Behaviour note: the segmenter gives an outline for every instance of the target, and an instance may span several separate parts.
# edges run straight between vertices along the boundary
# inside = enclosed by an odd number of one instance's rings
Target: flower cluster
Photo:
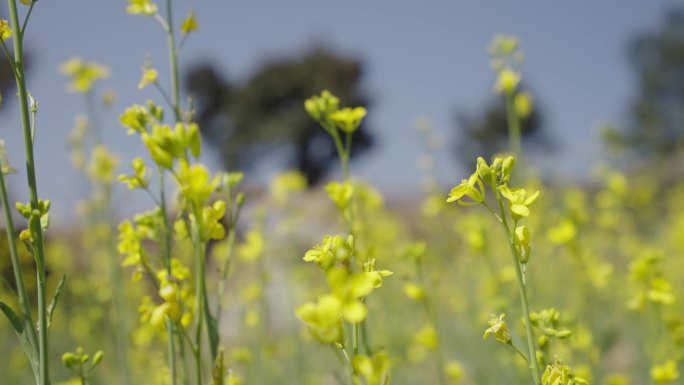
[[[383,270],[375,270],[375,260],[367,260],[362,271],[354,271],[351,267],[354,263],[355,254],[353,237],[343,238],[339,236],[326,236],[321,244],[308,251],[303,259],[308,262],[315,262],[325,273],[330,293],[319,300],[318,304],[310,302],[297,308],[297,314],[307,325],[314,336],[323,343],[341,342],[336,339],[332,340],[328,337],[342,338],[343,333],[341,320],[351,323],[360,323],[366,319],[367,310],[363,300],[374,290],[382,286],[383,277],[391,275],[391,271]]]
[[[541,195],[539,191],[529,194],[524,188],[510,188],[508,184],[511,178],[511,172],[515,164],[515,159],[512,155],[505,158],[496,157],[490,165],[480,156],[477,160],[477,169],[469,178],[453,188],[449,194],[446,202],[455,202],[463,206],[469,206],[482,204],[488,207],[485,198],[485,184],[493,191],[498,202],[503,208],[504,200],[507,204],[507,212],[513,222],[513,231],[512,238],[518,261],[524,265],[528,263],[531,253],[530,232],[526,225],[518,225],[519,221],[529,216],[530,212],[529,208],[537,199]],[[500,220],[507,222],[506,216],[503,212]]]

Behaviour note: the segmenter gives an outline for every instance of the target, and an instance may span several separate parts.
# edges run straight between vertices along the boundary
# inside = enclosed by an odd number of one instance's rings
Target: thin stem
[[[150,188],[146,187],[144,189],[151,198],[153,201],[157,206],[161,206],[161,202],[157,198],[149,189]]]
[[[28,95],[26,87],[25,74],[23,59],[23,36],[21,32],[16,0],[8,0],[12,29],[15,58],[14,62],[16,70],[15,76],[17,84],[24,138],[27,175],[32,210],[38,208],[38,193],[35,172],[35,166],[31,128],[28,103]],[[50,385],[48,353],[48,339],[45,258],[43,232],[39,220],[30,221],[32,225],[31,231],[35,237],[34,246],[34,254],[37,269],[38,297],[39,341],[39,361],[40,385]]]
[[[190,372],[188,368],[188,364],[185,353],[185,341],[184,337],[189,338],[185,332],[184,328],[181,326],[175,325],[176,335],[178,339],[179,351],[179,358],[182,363],[183,377],[182,375],[184,385],[189,385],[189,377],[188,373]],[[192,349],[192,344],[190,341],[189,343]]]
[[[7,60],[16,76],[17,72],[14,62],[14,60],[7,47],[4,41],[5,40],[0,39],[0,43],[6,56]]]
[[[505,104],[507,117],[509,140],[509,150],[517,158],[520,169],[522,164],[521,141],[521,129],[520,120],[515,110],[513,99],[513,95],[507,93],[505,96]]]
[[[352,339],[353,355],[358,357],[359,353],[359,323],[353,323],[352,326]]]
[[[202,329],[204,321],[204,298],[203,298],[205,283],[205,258],[204,247],[201,238],[200,229],[201,211],[195,204],[193,208],[194,220],[192,224],[193,234],[193,242],[195,251],[196,267],[196,315],[195,319],[196,323],[195,342],[195,357],[197,385],[202,385],[202,380],[201,349],[202,343]]]
[[[164,171],[159,166],[158,171],[160,187],[159,214],[161,218],[163,238],[163,262],[170,277],[172,274],[171,251],[171,232],[167,212],[165,198],[165,190]],[[168,338],[168,356],[170,372],[171,385],[177,385],[177,367],[175,350],[174,337],[176,326],[167,316],[166,323]]]
[[[170,372],[171,385],[177,385],[177,368],[175,354],[174,327],[175,329],[174,324],[171,319],[167,315],[166,320],[166,325],[168,340],[168,353]]]
[[[173,19],[172,0],[166,0],[166,5],[167,13],[166,18],[167,30],[166,28],[169,56],[169,64],[172,89],[172,104],[176,123],[181,121],[179,89],[179,76],[177,63],[178,53],[175,42],[175,33],[173,27]]]
[[[533,379],[533,384],[537,385],[541,384],[541,378],[536,357],[536,352],[535,339],[530,319],[528,302],[525,285],[520,266],[512,235],[508,224],[504,206],[500,195],[497,189],[494,189],[499,207],[501,222],[505,231],[507,239],[515,267],[522,307],[526,330],[527,339],[530,361],[529,361]]]
[[[356,384],[357,374],[355,369],[354,368],[349,355],[344,346],[340,345],[338,345],[339,351],[341,353],[344,360],[344,363],[347,368],[350,375],[351,380],[351,384]]]
[[[23,313],[24,329],[28,333],[28,337],[33,349],[37,349],[37,337],[32,318],[28,294],[25,283],[22,268],[17,249],[15,229],[11,212],[9,207],[7,190],[5,180],[5,176],[1,169],[5,166],[0,158],[0,195],[6,226],[6,232],[10,254],[11,261],[16,284],[16,290],[20,306]],[[34,365],[33,361],[31,364]]]
[[[225,296],[225,291],[230,268],[231,268],[232,255],[236,236],[236,231],[234,223],[230,229],[228,234],[227,243],[227,253],[225,262],[222,268],[221,278],[218,284],[218,298],[216,310],[217,323],[220,323],[222,308],[223,304],[223,300]]]
[[[23,39],[24,32],[27,26],[35,4],[37,0],[33,0],[30,5],[23,23],[21,29],[21,38]]]
[[[227,242],[227,251],[224,264],[223,263],[220,279],[218,285],[218,297],[216,311],[217,324],[220,324],[223,302],[231,265],[236,236],[237,221],[240,213],[240,207],[233,197],[232,189],[228,186],[227,191],[227,201],[229,205],[228,212],[231,213],[230,220],[228,224],[229,228]]]
[[[171,256],[171,234],[167,211],[165,196],[165,187],[164,170],[160,167],[158,167],[158,172],[160,187],[160,198],[158,202],[159,206],[162,226],[163,238],[163,263],[168,272],[168,275],[172,275]]]
[[[522,352],[511,340],[511,343],[509,344],[518,354],[528,365],[529,368],[530,362],[528,358],[525,354],[526,353]]]
[[[343,174],[343,178],[345,181],[349,179],[349,155],[346,148],[343,144],[338,132],[336,128],[331,130],[328,130],[333,138],[340,160]]]
[[[361,337],[363,345],[367,355],[371,356],[373,355],[373,351],[371,347],[370,342],[368,338],[367,325],[365,321],[365,320],[360,324],[361,330]]]
[[[177,322],[176,323],[176,327],[177,331],[179,331],[180,335],[185,342],[187,342],[190,349],[193,353],[194,354],[197,350],[191,338],[188,334],[186,330],[182,327],[182,325]]]
[[[166,92],[157,81],[154,81],[153,84],[157,89],[168,104],[173,108],[174,105],[172,100],[171,100],[169,96]]]

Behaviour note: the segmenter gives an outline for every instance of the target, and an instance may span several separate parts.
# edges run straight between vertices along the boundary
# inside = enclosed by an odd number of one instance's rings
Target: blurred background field
[[[450,189],[473,172],[477,156],[489,157],[507,149],[506,117],[502,98],[493,91],[495,77],[486,48],[498,33],[517,35],[525,55],[521,68],[524,88],[534,97],[534,112],[522,122],[525,185],[543,192],[527,222],[535,247],[527,273],[532,311],[559,309],[558,328],[573,330],[570,338],[550,345],[551,356],[560,357],[594,385],[677,383],[684,353],[684,314],[680,305],[684,284],[684,191],[682,161],[684,123],[684,10],[677,2],[573,4],[491,2],[486,4],[439,3],[434,5],[352,2],[324,5],[312,1],[245,3],[209,1],[178,5],[178,18],[193,8],[200,26],[182,47],[181,94],[192,99],[203,140],[202,160],[213,170],[244,171],[245,206],[237,226],[237,241],[230,265],[220,327],[229,367],[247,384],[337,384],[343,375],[333,351],[313,340],[295,314],[295,308],[326,293],[325,278],[301,257],[327,234],[346,234],[345,225],[323,188],[341,175],[333,142],[303,109],[304,100],[329,88],[348,106],[365,105],[369,114],[353,138],[351,172],[358,185],[358,247],[393,274],[367,302],[369,345],[389,352],[394,384],[505,384],[529,382],[524,361],[482,335],[492,314],[505,313],[513,334],[524,335],[515,276],[505,238],[483,207],[465,208],[444,202]],[[145,59],[167,78],[165,42],[156,25],[125,14],[125,1],[97,3],[79,0],[66,4],[39,3],[27,43],[29,87],[40,103],[36,169],[42,194],[52,200],[53,224],[47,234],[48,289],[51,293],[64,273],[69,277],[50,331],[53,383],[71,384],[70,373],[58,364],[61,354],[81,346],[88,352],[104,349],[106,358],[90,380],[94,384],[167,384],[164,334],[150,324],[143,297],[157,295],[152,283],[137,278],[116,250],[118,222],[154,205],[154,201],[112,182],[145,147],[127,135],[117,118],[126,106],[159,96],[154,87],[137,90]],[[3,102],[0,119],[10,161],[19,172],[8,177],[11,199],[25,201],[21,136],[9,68],[0,67]],[[31,384],[30,368],[8,323],[0,320],[0,384]],[[102,77],[86,95],[69,93],[60,65],[75,57],[102,66]],[[14,307],[12,270],[4,243],[0,255],[0,299]],[[210,244],[207,271],[215,273],[226,260],[226,240]],[[114,157],[90,157],[89,135],[98,135]],[[174,257],[192,267],[191,243],[182,240],[174,246]],[[32,257],[22,254],[30,293],[35,293]],[[670,375],[654,376],[653,369],[674,361]],[[218,290],[219,280],[207,281],[210,292]]]

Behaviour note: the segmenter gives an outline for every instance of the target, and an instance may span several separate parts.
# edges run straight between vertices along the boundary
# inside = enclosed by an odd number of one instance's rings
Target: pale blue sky
[[[175,0],[177,17],[182,18],[190,7],[195,8],[200,25],[198,33],[189,40],[182,54],[182,69],[201,60],[211,60],[233,79],[247,77],[264,59],[306,51],[314,43],[323,43],[341,53],[360,56],[366,64],[366,89],[376,102],[368,115],[381,144],[375,152],[354,165],[354,172],[389,192],[397,189],[417,191],[420,172],[414,161],[422,150],[412,127],[417,117],[430,117],[448,147],[453,143],[455,111],[481,107],[490,96],[493,77],[489,67],[486,47],[496,33],[519,35],[526,58],[523,74],[543,102],[549,127],[562,150],[554,160],[560,165],[553,170],[576,177],[587,174],[591,163],[600,156],[596,124],[605,120],[620,121],[625,115],[628,101],[635,90],[634,76],[626,61],[626,45],[635,34],[658,26],[666,11],[682,1],[636,1],[614,0],[592,1],[509,0],[485,1],[349,1],[293,0],[281,1]],[[82,98],[64,92],[65,79],[57,72],[60,63],[75,55],[110,66],[113,75],[99,87],[115,89],[119,97],[113,113],[106,120],[105,139],[112,150],[120,154],[124,164],[144,151],[136,138],[126,136],[115,117],[128,105],[151,98],[160,99],[153,89],[138,92],[136,87],[144,57],[149,53],[163,80],[166,74],[166,47],[163,33],[153,19],[126,15],[124,0],[39,0],[27,32],[27,42],[34,56],[28,86],[40,104],[36,152],[41,196],[53,199],[56,219],[67,219],[80,192],[76,187],[78,180],[69,163],[66,140],[73,125],[73,115],[85,111]],[[25,176],[22,163],[21,130],[13,102],[0,117],[0,137],[7,141],[12,161],[21,173],[10,180],[15,195],[24,194]],[[460,179],[464,171],[459,169],[450,153],[441,154],[441,179],[445,185]],[[212,156],[205,160],[215,166]]]

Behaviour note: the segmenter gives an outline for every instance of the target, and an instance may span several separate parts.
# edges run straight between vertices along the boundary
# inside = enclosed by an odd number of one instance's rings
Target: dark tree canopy
[[[503,97],[497,97],[491,99],[483,110],[475,112],[458,112],[456,119],[459,132],[455,149],[456,156],[465,165],[471,166],[472,160],[479,156],[489,159],[494,155],[508,150],[508,127],[505,103]],[[551,143],[544,129],[542,116],[535,101],[535,107],[530,115],[521,121],[521,133],[523,142],[529,145],[533,144],[541,147],[549,147]]]
[[[318,182],[338,163],[333,140],[308,116],[303,106],[306,99],[327,89],[340,98],[342,106],[368,106],[368,101],[361,91],[362,67],[358,60],[340,57],[319,48],[300,58],[271,61],[258,70],[245,84],[239,84],[225,80],[213,66],[205,64],[192,70],[187,77],[188,88],[195,98],[200,126],[207,142],[219,152],[226,168],[233,169],[246,169],[275,149],[285,148],[291,151],[287,166],[297,168],[304,173],[311,184]],[[362,125],[353,135],[352,157],[371,148],[373,140],[366,126]]]
[[[631,122],[625,130],[617,135],[614,131],[607,137],[614,142],[619,142],[627,148],[634,150],[637,154],[659,158],[666,158],[677,152],[684,143],[684,9],[677,9],[670,12],[658,30],[641,34],[632,41],[628,51],[630,62],[637,77],[638,94],[631,106]]]

